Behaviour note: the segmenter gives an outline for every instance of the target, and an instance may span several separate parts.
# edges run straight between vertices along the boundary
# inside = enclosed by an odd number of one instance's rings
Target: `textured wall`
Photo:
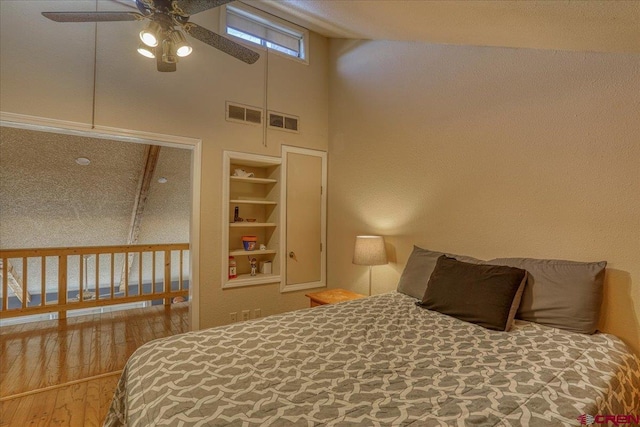
[[[392,263],[373,268],[374,293],[393,290],[413,245],[488,259],[507,256],[609,261],[601,327],[620,336],[640,351],[640,103],[640,54],[605,54],[447,46],[399,42],[356,42],[332,40],[331,44],[329,186],[329,285],[348,286],[365,293],[367,284],[367,268],[351,264],[354,236],[361,233],[385,235]]]
[[[173,243],[183,243],[189,241],[189,231],[191,204],[191,195],[190,176],[191,154],[190,150],[161,147],[160,153],[150,188],[138,239],[138,243],[142,244]],[[167,182],[162,184],[157,181],[161,177],[167,178]]]
[[[143,145],[2,127],[0,133],[0,245],[3,249],[100,245],[114,245],[126,243],[132,210],[144,154]],[[79,166],[74,160],[79,157],[89,158],[92,162],[86,166]]]
[[[139,55],[136,51],[141,22],[98,23],[95,100],[95,121],[97,125],[197,138],[203,140],[202,155],[200,262],[200,327],[229,323],[229,312],[258,308],[266,315],[309,306],[303,292],[280,294],[279,283],[222,291],[220,282],[222,259],[221,226],[221,181],[222,151],[226,149],[279,156],[281,144],[326,150],[328,137],[328,41],[323,37],[311,33],[309,65],[262,51],[261,59],[254,65],[248,65],[194,40],[194,54],[180,61],[176,73],[158,73],[154,62]],[[61,24],[48,21],[40,16],[42,10],[94,10],[95,1],[32,2],[3,0],[0,4],[0,41],[1,45],[0,104],[2,111],[86,123],[92,120],[94,24]],[[225,121],[225,101],[232,101],[300,116],[300,134],[269,130],[266,136],[267,147],[263,146],[263,131],[261,127],[234,123]],[[193,21],[215,31],[219,25],[219,12],[213,10],[193,16]],[[119,7],[112,2],[99,2],[99,8],[112,10]],[[29,37],[36,30],[38,37]]]

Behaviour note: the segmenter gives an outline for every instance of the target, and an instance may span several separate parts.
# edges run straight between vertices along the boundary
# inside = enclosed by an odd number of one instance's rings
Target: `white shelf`
[[[265,255],[278,253],[274,250],[260,250],[246,251],[243,249],[236,249],[238,250],[233,250],[229,251],[229,255],[234,256],[240,256],[245,255],[249,256],[254,255]]]
[[[275,183],[279,182],[275,179],[262,178],[246,177],[230,176],[230,180],[233,181],[241,182],[245,182],[257,184],[269,184]]]
[[[229,288],[271,283],[275,283],[280,282],[281,278],[280,275],[272,274],[262,274],[258,273],[256,276],[252,276],[249,274],[240,274],[237,278],[229,279],[224,283],[223,288]]]
[[[268,200],[261,200],[239,199],[234,199],[229,201],[230,204],[245,204],[266,205],[277,205],[277,202]]]
[[[278,230],[281,225],[280,198],[281,200],[281,158],[249,153],[223,151],[222,199],[224,208],[222,214],[222,249],[223,247],[221,285],[223,289],[247,286],[278,283],[281,279],[281,255],[279,251],[281,234]],[[272,262],[272,274],[249,275],[250,265],[246,257]],[[269,249],[259,250],[245,251],[240,242],[240,235],[255,235],[259,244],[263,244]],[[233,206],[240,205],[245,217],[256,218],[257,222],[240,221],[233,223]],[[228,280],[229,265],[228,260],[229,256],[236,256],[238,278]],[[251,177],[232,175],[237,167],[255,175]]]
[[[262,227],[275,227],[278,225],[275,223],[269,223],[247,222],[239,222],[237,223],[231,223],[230,222],[229,227],[234,228],[243,228]]]

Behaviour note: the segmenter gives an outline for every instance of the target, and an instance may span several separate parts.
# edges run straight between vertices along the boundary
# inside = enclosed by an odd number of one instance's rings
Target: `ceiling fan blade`
[[[188,23],[184,25],[184,30],[189,34],[195,38],[238,59],[248,64],[253,64],[259,59],[260,55],[252,50],[245,47],[240,44],[226,38],[196,24],[192,23]]]
[[[225,4],[229,3],[236,0],[172,0],[171,5],[174,12],[178,14],[183,16],[187,16],[191,15],[207,10],[218,7]]]
[[[143,15],[136,12],[42,12],[42,15],[51,20],[58,22],[99,22],[122,21],[136,21],[144,18]]]

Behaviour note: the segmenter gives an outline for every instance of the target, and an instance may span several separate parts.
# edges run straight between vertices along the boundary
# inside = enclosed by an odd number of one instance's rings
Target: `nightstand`
[[[328,304],[332,304],[366,297],[366,295],[355,293],[347,290],[341,289],[332,289],[324,291],[311,293],[304,295],[310,299],[310,307],[313,307]]]

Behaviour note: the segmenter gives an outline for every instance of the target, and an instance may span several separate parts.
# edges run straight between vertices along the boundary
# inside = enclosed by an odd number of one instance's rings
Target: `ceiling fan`
[[[189,21],[191,15],[220,6],[235,0],[135,0],[136,7],[130,6],[134,11],[111,12],[107,11],[85,12],[42,12],[43,16],[57,22],[99,22],[122,21],[138,21],[149,20],[146,26],[140,33],[141,41],[138,47],[138,53],[150,58],[156,58],[157,70],[163,72],[169,72],[176,71],[176,65],[178,58],[188,56],[192,51],[192,47],[187,41],[181,29],[193,37],[242,61],[249,64],[255,63],[259,58],[259,54],[231,40]],[[114,0],[121,4],[126,4],[121,1]]]

